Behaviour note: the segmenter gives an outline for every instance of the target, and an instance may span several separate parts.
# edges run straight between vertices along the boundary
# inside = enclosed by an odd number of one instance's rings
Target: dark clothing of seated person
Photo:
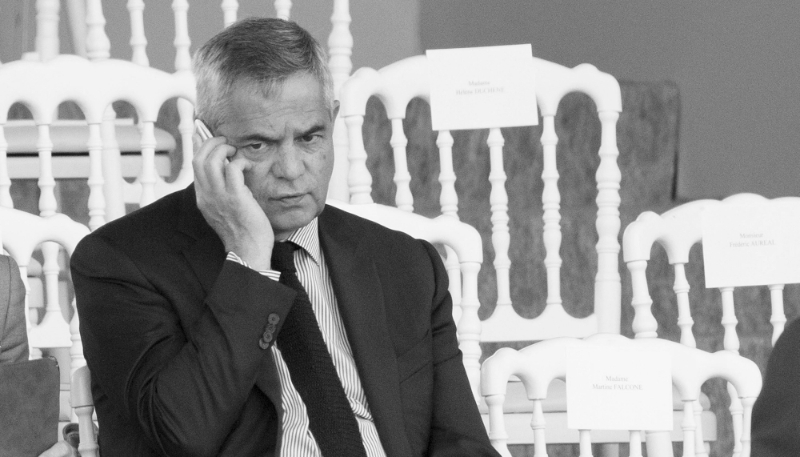
[[[0,255],[0,364],[17,362],[28,360],[29,356],[25,310],[25,287],[22,281],[17,263],[10,256]]]
[[[25,306],[25,300],[26,290],[20,274],[19,267],[13,258],[5,255],[0,255],[0,364],[21,362],[29,359],[29,347],[27,333]],[[76,448],[66,441],[59,441],[43,453],[39,457],[69,457],[77,455]],[[69,429],[77,429],[71,423]]]
[[[756,457],[792,457],[800,455],[800,319],[795,319],[785,329],[776,342],[768,360],[761,392],[753,407],[752,420],[752,441],[751,456]]]
[[[194,184],[98,229],[80,243],[71,260],[85,356],[92,375],[92,388],[101,432],[99,445],[104,456],[461,456],[494,455],[470,389],[457,342],[446,272],[436,251],[428,244],[324,204],[333,165],[332,131],[337,110],[324,51],[307,32],[292,22],[262,18],[242,20],[219,33],[197,51],[193,62],[197,83],[197,115],[211,135],[195,134]]]

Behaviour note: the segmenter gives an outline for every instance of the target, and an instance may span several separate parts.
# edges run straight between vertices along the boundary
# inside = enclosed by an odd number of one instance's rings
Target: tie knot
[[[295,243],[289,242],[275,242],[273,248],[271,260],[272,268],[283,273],[284,272],[292,273],[296,272],[294,262],[293,253],[296,247]]]

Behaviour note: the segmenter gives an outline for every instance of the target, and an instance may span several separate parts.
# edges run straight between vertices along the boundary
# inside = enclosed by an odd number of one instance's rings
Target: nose
[[[273,164],[272,168],[272,172],[276,177],[288,180],[294,180],[300,177],[305,172],[305,164],[303,158],[303,151],[298,148],[293,144],[288,145],[281,145],[276,160]]]

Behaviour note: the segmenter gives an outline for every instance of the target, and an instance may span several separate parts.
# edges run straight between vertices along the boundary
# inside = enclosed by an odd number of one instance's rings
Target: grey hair
[[[195,52],[192,63],[196,81],[197,94],[196,115],[206,123],[212,132],[224,121],[228,111],[227,104],[234,89],[238,87],[248,87],[265,97],[272,95],[287,78],[298,73],[309,73],[318,80],[322,88],[324,101],[333,114],[333,85],[325,51],[309,32],[293,22],[274,18],[247,18],[234,23],[213,37]]]

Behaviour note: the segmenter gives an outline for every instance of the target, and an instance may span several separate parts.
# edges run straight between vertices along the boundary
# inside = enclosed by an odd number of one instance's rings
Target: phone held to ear
[[[203,121],[199,119],[195,119],[194,123],[195,125],[196,131],[204,142],[212,138],[213,136],[208,128]]]
[[[196,131],[203,141],[206,141],[214,137],[213,136],[208,128],[203,121],[199,119],[195,119],[194,123]],[[225,157],[225,163],[229,163],[230,159],[229,157]]]

